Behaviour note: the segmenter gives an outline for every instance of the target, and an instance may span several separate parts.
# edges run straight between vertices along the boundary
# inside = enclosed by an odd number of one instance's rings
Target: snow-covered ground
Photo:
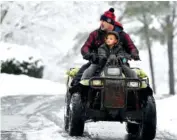
[[[49,95],[64,94],[66,90],[66,88],[65,84],[62,84],[58,82],[54,82],[47,80],[43,80],[34,78],[30,78],[27,76],[23,75],[15,76],[17,75],[0,74],[0,97],[4,96],[17,95]]]
[[[107,122],[87,123],[85,129],[84,137],[69,137],[67,133],[63,129],[64,102],[64,94],[66,89],[64,85],[46,80],[41,79],[37,79],[26,76],[21,75],[21,76],[10,75],[4,74],[0,74],[0,85],[1,107],[1,130],[2,132],[1,137],[5,140],[59,140],[96,140],[94,139],[101,140],[133,140],[126,135],[125,126],[126,125],[118,123],[112,122]],[[156,100],[157,104],[157,115],[158,119],[157,136],[155,140],[175,140],[177,137],[176,127],[177,123],[177,113],[175,112],[175,108],[177,105],[177,95],[172,97],[167,98],[160,100]]]
[[[177,112],[175,108],[176,108],[177,104],[177,95],[174,96],[170,97],[169,97],[165,99],[159,100],[157,100],[157,111],[158,125],[158,129],[162,131],[167,131],[171,133],[173,133],[177,135],[177,130],[176,132],[177,126]]]

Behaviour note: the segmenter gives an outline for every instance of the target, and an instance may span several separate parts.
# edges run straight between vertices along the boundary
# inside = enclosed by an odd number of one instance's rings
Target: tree
[[[141,27],[139,26],[134,32],[135,34],[140,36],[142,42],[143,41],[145,43],[148,49],[149,57],[150,66],[151,74],[152,84],[154,92],[156,93],[155,79],[154,74],[153,64],[152,51],[151,52],[152,41],[151,30],[149,26],[152,22],[153,20],[151,14],[152,16],[152,13],[156,12],[156,6],[155,2],[133,2],[129,1],[131,2],[127,2],[126,9],[126,16],[129,18],[135,19],[139,22],[140,22],[142,26]]]
[[[0,23],[1,25],[4,19],[7,14],[8,10],[8,7],[6,7],[1,4],[0,7],[0,13],[1,11],[0,16]]]
[[[169,91],[171,95],[174,95],[175,93],[175,82],[174,65],[174,56],[173,52],[174,48],[174,39],[177,35],[177,2],[175,1],[166,1],[164,2],[158,2],[158,7],[161,7],[161,10],[162,8],[164,12],[165,10],[164,14],[156,15],[158,16],[157,18],[161,26],[161,28],[159,29],[155,29],[156,36],[160,37],[159,38],[159,40],[165,40],[161,43],[166,43],[168,47],[168,54],[169,72],[169,87],[170,91]]]

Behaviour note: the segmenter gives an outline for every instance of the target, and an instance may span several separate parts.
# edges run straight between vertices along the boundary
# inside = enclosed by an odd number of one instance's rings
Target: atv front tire
[[[76,93],[72,95],[70,104],[69,109],[69,129],[68,127],[69,135],[72,136],[82,136],[84,131],[84,127],[85,123],[82,117],[82,114],[83,110],[81,98],[80,94]]]
[[[156,132],[156,126],[157,122],[156,113],[156,107],[155,100],[153,96],[148,96],[147,98],[147,102],[144,108],[143,113],[143,119],[141,125],[140,123],[139,135],[139,139],[144,140],[153,140],[155,138]]]
[[[126,124],[126,130],[128,134],[137,135],[139,130],[139,124],[136,124],[128,122]]]

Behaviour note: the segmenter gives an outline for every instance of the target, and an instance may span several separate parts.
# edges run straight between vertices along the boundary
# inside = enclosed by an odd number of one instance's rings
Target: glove
[[[96,53],[91,53],[90,60],[90,61],[94,63],[98,63],[98,59],[99,59],[97,54]]]
[[[98,61],[98,55],[95,53],[89,53],[85,54],[83,58],[87,60],[89,60],[93,63],[97,63]]]
[[[105,66],[107,59],[108,58],[102,57],[104,58],[99,58],[99,65],[101,68]]]
[[[140,60],[140,58],[138,52],[139,51],[132,51],[131,56],[134,60]]]
[[[83,58],[83,59],[88,60],[90,60],[90,53],[88,53],[84,55]]]

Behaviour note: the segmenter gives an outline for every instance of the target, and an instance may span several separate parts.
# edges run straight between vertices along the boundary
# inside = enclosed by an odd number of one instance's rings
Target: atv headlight
[[[102,80],[92,80],[91,83],[92,86],[102,86],[103,84]]]
[[[140,87],[140,82],[134,81],[130,82],[129,83],[128,81],[127,86],[132,88],[136,88]]]
[[[121,71],[120,72],[120,68],[108,68],[107,70],[107,74],[110,75],[120,75]]]

